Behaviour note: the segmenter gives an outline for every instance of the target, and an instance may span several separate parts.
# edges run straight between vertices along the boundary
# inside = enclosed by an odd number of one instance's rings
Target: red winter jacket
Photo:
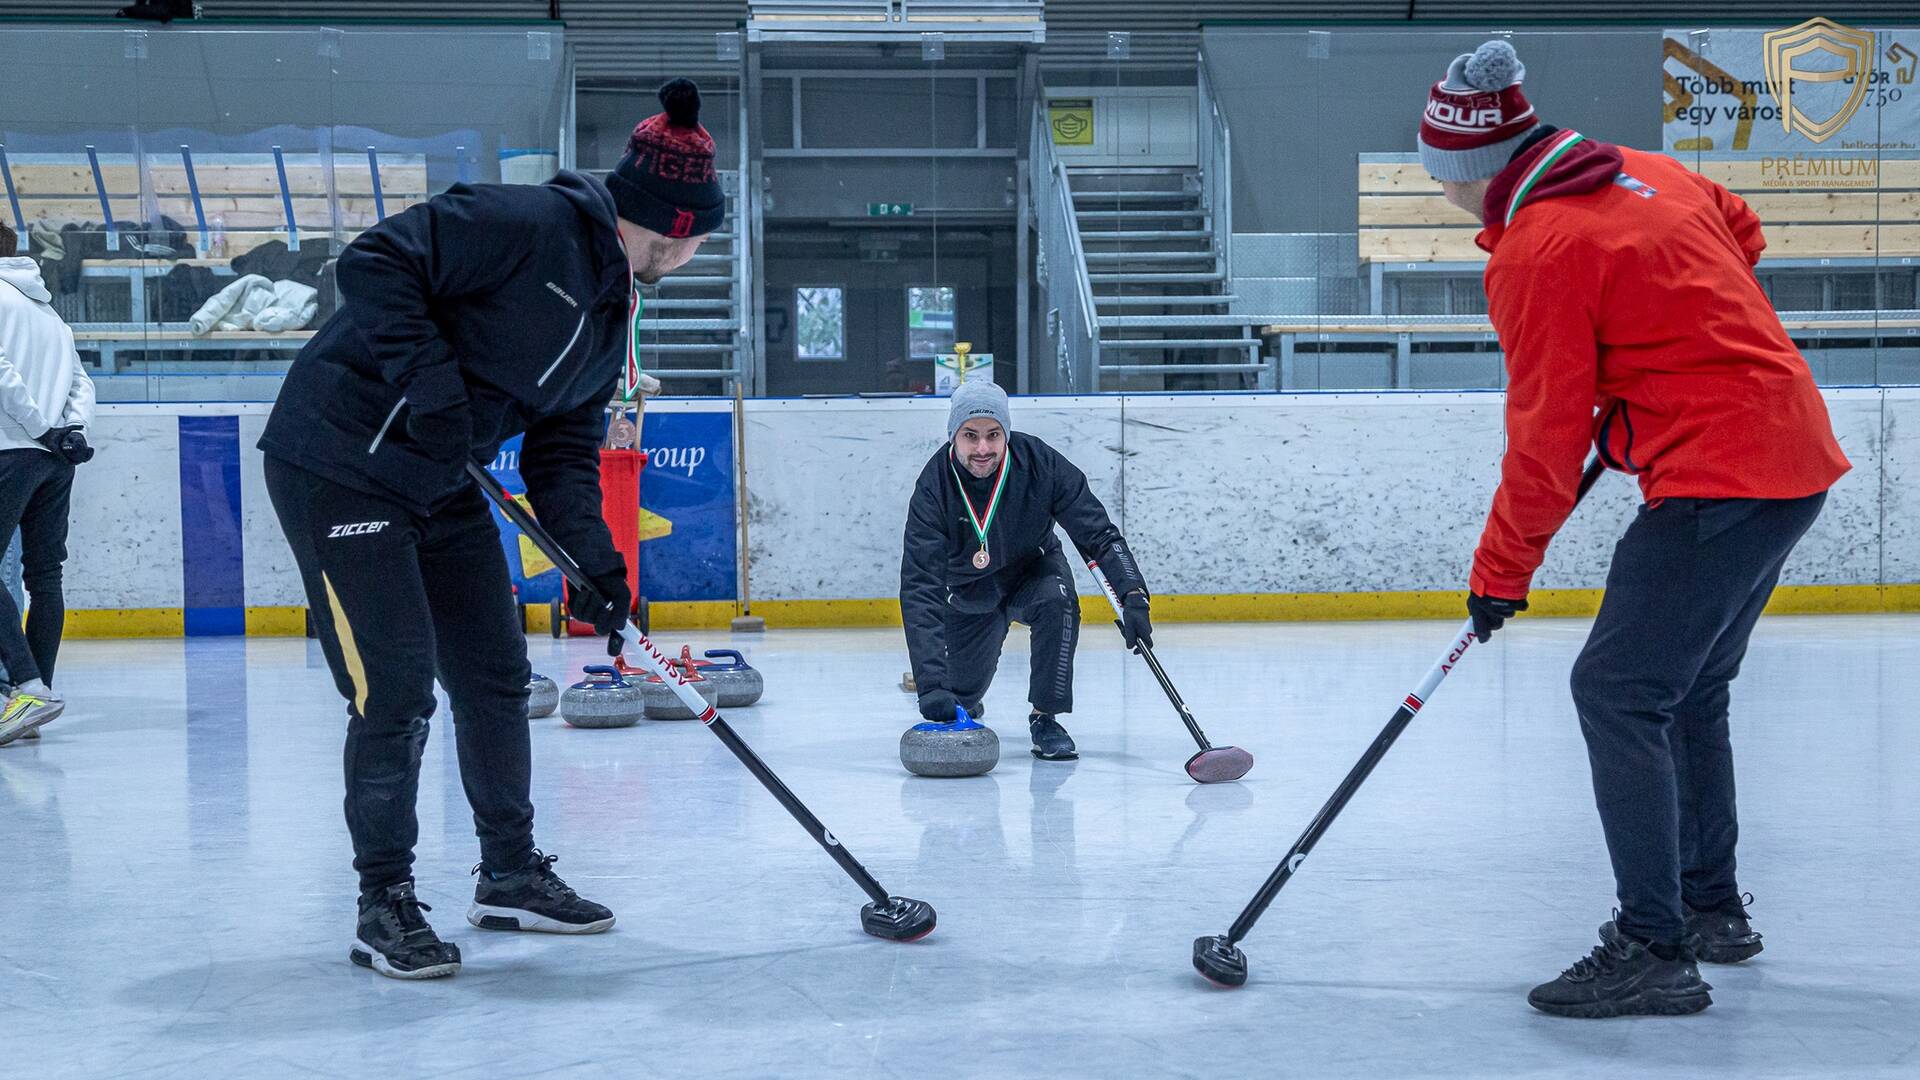
[[[1481,595],[1524,599],[1549,543],[1570,513],[1590,442],[1610,467],[1636,475],[1649,504],[1667,498],[1799,498],[1826,490],[1850,467],[1834,437],[1824,400],[1751,270],[1765,246],[1759,219],[1740,198],[1668,157],[1589,141],[1562,129],[1529,148],[1495,178],[1486,196],[1484,229],[1476,242],[1491,254],[1485,273],[1490,315],[1506,355],[1506,445],[1500,484],[1474,560],[1470,588]]]

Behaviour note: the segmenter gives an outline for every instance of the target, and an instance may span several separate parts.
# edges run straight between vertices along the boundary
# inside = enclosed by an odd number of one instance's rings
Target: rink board
[[[1498,393],[1373,393],[1134,395],[1016,398],[1014,427],[1043,437],[1078,464],[1135,549],[1155,594],[1158,619],[1202,621],[1454,617],[1505,444]],[[71,632],[89,637],[302,632],[300,581],[266,495],[257,441],[270,406],[251,404],[103,404],[94,430],[100,455],[77,475],[66,586]],[[753,612],[781,626],[897,625],[900,546],[908,492],[944,434],[945,402],[934,399],[805,399],[748,402],[745,435]],[[1826,390],[1839,440],[1854,465],[1787,566],[1776,611],[1920,611],[1920,387]],[[1578,615],[1594,610],[1613,544],[1639,503],[1633,482],[1610,475],[1561,532],[1536,580],[1535,612]],[[691,585],[681,573],[653,614],[662,627],[723,628],[738,609],[731,551],[709,553],[710,572]],[[698,414],[715,449],[730,443],[726,402],[650,401],[648,415]],[[709,468],[709,508],[731,502],[731,469]],[[723,517],[703,530],[717,548],[734,537]],[[1089,582],[1081,582],[1088,617],[1106,620]]]

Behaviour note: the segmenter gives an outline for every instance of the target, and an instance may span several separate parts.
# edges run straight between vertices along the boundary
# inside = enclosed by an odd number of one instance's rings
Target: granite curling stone
[[[956,707],[956,720],[948,723],[923,722],[908,729],[900,739],[900,760],[910,773],[930,777],[965,777],[983,775],[991,771],[998,762],[1000,754],[999,741],[995,731],[970,719],[963,707]]]
[[[558,707],[561,693],[557,683],[549,677],[534,672],[528,684],[528,718],[544,718],[554,713]]]
[[[586,679],[570,687],[560,695],[560,713],[565,723],[578,728],[615,728],[633,726],[643,717],[643,693],[641,687],[624,679],[614,667],[606,665],[590,665],[585,668]]]
[[[694,720],[698,714],[691,712],[678,696],[674,687],[656,676],[648,675],[638,686],[643,696],[645,717],[651,720]],[[708,706],[718,706],[719,689],[715,683],[702,677],[698,669],[681,669],[689,685]]]
[[[747,663],[740,651],[729,649],[709,649],[704,652],[705,661],[692,660],[689,647],[683,647],[681,665],[694,665],[702,678],[714,683],[718,689],[717,705],[721,708],[736,708],[754,705],[764,693],[764,679],[761,673]],[[717,662],[723,658],[727,662]]]

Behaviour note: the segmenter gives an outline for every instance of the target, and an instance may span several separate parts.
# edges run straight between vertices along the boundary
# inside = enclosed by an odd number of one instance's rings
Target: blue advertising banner
[[[494,506],[492,513],[500,532],[510,574],[519,602],[525,604],[545,604],[560,597],[562,581],[559,571]],[[525,505],[525,486],[518,470],[522,439],[516,435],[504,444],[488,469],[506,490]]]
[[[646,416],[642,440],[650,459],[641,479],[640,547],[641,593],[650,601],[732,600],[735,594],[736,534],[732,417],[728,412],[658,412]],[[510,572],[522,603],[546,603],[559,596],[560,574],[495,508]],[[519,472],[520,437],[508,440],[489,468],[507,491],[524,500],[525,487]]]
[[[645,417],[641,441],[650,458],[641,483],[641,560],[642,594],[652,601],[732,600],[735,596],[737,547],[734,453],[731,412],[651,412]]]

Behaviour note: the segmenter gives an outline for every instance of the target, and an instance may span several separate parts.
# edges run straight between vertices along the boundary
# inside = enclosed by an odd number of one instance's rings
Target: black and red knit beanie
[[[701,98],[697,86],[686,78],[676,78],[660,88],[659,98],[665,111],[648,118],[635,127],[624,155],[606,180],[620,218],[667,237],[687,237],[712,233],[725,219],[725,195],[714,167],[714,142],[699,121]]]

